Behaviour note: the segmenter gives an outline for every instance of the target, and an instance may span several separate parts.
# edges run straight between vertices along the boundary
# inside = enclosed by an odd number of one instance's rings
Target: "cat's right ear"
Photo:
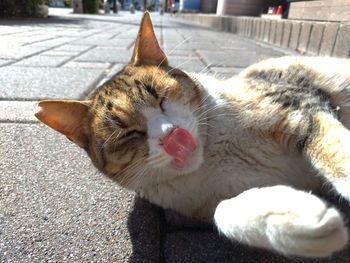
[[[167,66],[168,62],[167,58],[165,54],[160,47],[156,37],[150,15],[147,11],[143,15],[138,35],[136,40],[133,54],[131,62],[135,65],[146,65],[163,66]]]
[[[88,130],[86,126],[86,119],[89,107],[91,103],[90,101],[49,100],[39,102],[38,106],[41,108],[35,115],[38,119],[50,127],[66,136],[81,147],[86,148],[88,144]]]

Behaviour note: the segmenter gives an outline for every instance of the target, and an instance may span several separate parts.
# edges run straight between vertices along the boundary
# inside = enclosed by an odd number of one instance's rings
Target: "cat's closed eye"
[[[130,130],[132,131],[128,131],[119,137],[119,143],[125,143],[130,141],[131,140],[136,139],[140,139],[144,138],[147,134],[147,132],[138,130]]]
[[[159,104],[160,108],[164,114],[165,111],[164,105],[165,99],[165,97],[163,97],[160,102]]]

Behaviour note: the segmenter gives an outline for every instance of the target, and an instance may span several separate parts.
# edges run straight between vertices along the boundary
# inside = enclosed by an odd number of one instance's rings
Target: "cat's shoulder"
[[[259,76],[263,72],[270,74],[275,74],[278,72],[284,72],[292,70],[300,72],[311,71],[316,74],[320,74],[326,76],[334,75],[335,73],[345,75],[349,75],[350,65],[350,59],[329,57],[320,57],[288,56],[283,56],[285,57],[272,58],[261,61],[250,66],[241,72],[238,76],[245,78],[254,78]]]

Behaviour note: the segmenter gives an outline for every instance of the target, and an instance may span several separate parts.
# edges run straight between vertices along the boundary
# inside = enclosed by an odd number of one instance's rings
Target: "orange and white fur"
[[[341,214],[314,193],[333,190],[345,199],[350,200],[350,61],[345,59],[296,57],[285,57],[264,61],[250,67],[237,76],[226,80],[220,80],[204,74],[187,73],[169,66],[165,55],[160,48],[155,36],[149,14],[145,12],[131,62],[110,81],[100,88],[88,99],[81,101],[45,101],[38,103],[42,110],[35,115],[47,125],[64,134],[88,153],[96,167],[121,185],[136,192],[151,202],[165,208],[169,208],[187,216],[215,223],[220,233],[231,239],[254,246],[271,249],[283,254],[310,257],[326,257],[346,246],[348,242],[348,232]]]

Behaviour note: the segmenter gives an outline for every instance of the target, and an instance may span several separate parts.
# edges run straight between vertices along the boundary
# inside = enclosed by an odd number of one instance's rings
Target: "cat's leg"
[[[234,198],[222,201],[216,209],[214,219],[220,233],[232,240],[236,240],[249,245],[275,250],[286,255],[294,255],[308,257],[326,257],[337,251],[341,250],[348,242],[348,233],[340,214],[334,207],[327,207],[326,203],[316,196],[287,186],[271,186],[273,187],[255,188],[246,191]]]
[[[306,140],[303,152],[304,156],[309,160],[320,176],[322,176],[333,185],[334,189],[349,201],[350,201],[350,131],[344,127],[342,123],[329,113],[319,112],[313,116],[312,132]]]

